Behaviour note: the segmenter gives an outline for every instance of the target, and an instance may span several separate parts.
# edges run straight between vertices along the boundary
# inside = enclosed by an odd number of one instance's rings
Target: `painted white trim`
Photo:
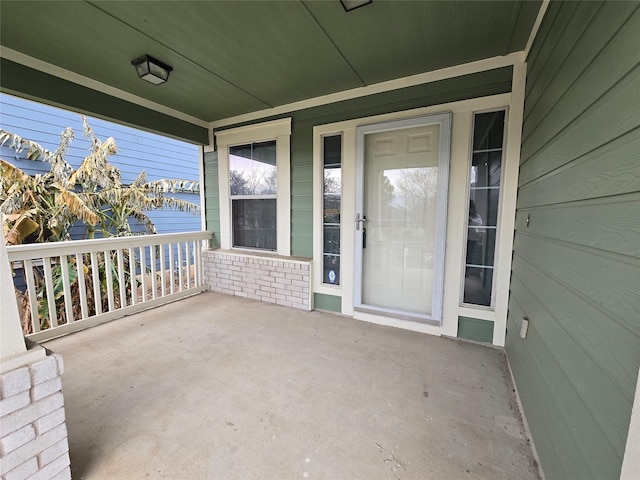
[[[454,113],[467,110],[476,110],[496,108],[503,105],[508,106],[511,99],[511,93],[503,93],[501,94],[464,100],[408,110],[377,115],[319,125],[314,127],[314,133],[324,134],[327,132],[335,132],[344,131],[366,125],[424,116],[446,112],[452,112]],[[345,149],[345,155],[349,154]]]
[[[276,120],[248,125],[224,130],[218,132],[213,131],[219,145],[230,146],[238,144],[243,144],[249,142],[259,142],[273,139],[279,136],[291,135],[291,118],[285,118]]]
[[[205,147],[202,146],[198,149],[199,153],[199,171],[200,193],[200,212],[201,228],[203,231],[206,230],[206,225],[205,206],[206,202],[205,193],[205,173],[204,175],[205,166],[204,159]]]
[[[494,270],[495,314],[495,321],[493,335],[493,345],[505,346],[511,267],[514,236],[520,157],[520,153],[524,108],[526,76],[526,63],[514,65],[512,85],[512,96],[507,119],[508,124],[507,128],[506,143],[504,147],[503,175],[501,187],[500,214],[498,236],[496,242],[496,254]]]
[[[406,330],[429,334],[439,336],[441,336],[441,327],[424,323],[413,321],[394,318],[371,314],[364,312],[354,311],[353,316],[355,319],[379,325],[394,327]]]
[[[515,52],[504,56],[494,57],[423,73],[369,85],[287,104],[231,117],[211,122],[209,128],[214,129],[230,125],[257,120],[261,118],[289,113],[300,110],[329,104],[389,91],[433,82],[513,65],[524,62],[524,52]]]
[[[290,134],[286,134],[277,136],[276,150],[277,166],[277,253],[282,256],[287,256],[291,255],[291,237],[290,233],[291,227],[291,211],[290,190],[291,186],[290,177],[291,173],[290,164]]]
[[[343,156],[342,177],[343,185],[348,185],[347,189],[343,187],[341,220],[343,225],[354,225],[355,219],[356,193],[354,188],[349,188],[354,184],[356,173],[356,152],[355,148],[356,140],[356,127],[343,129]],[[354,228],[342,228],[341,241],[342,256],[346,259],[342,262],[341,275],[343,288],[342,293],[342,313],[349,315],[354,315],[354,287],[353,289],[355,270],[355,237],[356,233]]]
[[[332,285],[323,283],[323,213],[323,183],[324,174],[322,138],[326,136],[337,135],[343,136],[341,131],[317,133],[317,127],[314,127],[313,132],[314,137],[313,148],[313,198],[313,258],[318,259],[318,264],[312,277],[312,288],[315,293],[320,293],[330,295],[342,295],[342,284],[344,281],[342,278],[342,267],[341,270],[340,285]],[[340,238],[341,252],[343,243],[344,225],[341,220],[340,229]],[[341,194],[341,213],[344,209],[344,203],[342,197],[345,193],[343,188]],[[344,157],[344,138],[343,141],[341,159]],[[341,262],[345,261],[341,253]],[[344,161],[342,161],[341,170],[342,170]],[[314,141],[317,137],[318,141]]]
[[[469,149],[467,165],[467,172],[470,173],[473,159],[474,123],[476,114],[505,111],[505,123],[503,129],[503,137],[500,180],[496,232],[496,243],[494,247],[494,263],[492,273],[491,304],[487,306],[465,303],[463,299],[466,279],[466,257],[468,241],[468,217],[464,222],[464,229],[461,233],[463,240],[463,259],[460,276],[460,282],[459,315],[495,322],[496,318],[495,307],[496,303],[497,275],[497,265],[499,260],[498,249],[498,239],[501,235],[502,227],[501,221],[504,204],[503,186],[505,181],[506,147],[508,132],[509,106],[504,106],[487,110],[475,110],[471,112],[470,125],[471,131],[469,135]],[[471,193],[469,179],[467,174],[466,189],[464,193],[465,207],[469,205]]]
[[[458,307],[458,316],[461,316],[489,321],[494,322],[496,321],[496,316],[495,309],[488,307],[481,307],[483,306],[474,307],[466,304]],[[462,262],[462,270],[460,276],[461,276],[462,284],[464,283],[464,262]],[[458,301],[460,301],[460,297],[462,293],[463,285],[460,286]],[[495,278],[494,279],[494,283],[498,283]]]
[[[14,62],[42,72],[123,100],[190,123],[199,126],[209,128],[209,123],[204,120],[130,93],[125,91],[73,72],[14,50],[0,45],[0,56]]]
[[[4,361],[7,358],[26,353],[26,347],[23,337],[20,317],[16,300],[13,281],[11,274],[12,270],[11,268],[6,246],[3,238],[0,242],[0,300],[2,303],[2,308],[0,311],[0,333],[1,337],[0,348],[0,360]]]
[[[447,249],[445,261],[445,267],[442,334],[452,337],[457,337],[459,312],[458,307],[461,289],[460,274],[463,270],[464,260],[464,229],[467,218],[466,190],[467,190],[469,173],[468,164],[471,148],[471,135],[472,111],[469,107],[460,111],[454,111],[452,129],[452,148],[449,175],[450,179],[447,236]]]
[[[313,128],[314,148],[314,263],[315,267],[314,274],[313,292],[337,295],[342,294],[342,314],[364,320],[437,335],[457,336],[458,315],[496,321],[495,312],[482,309],[469,309],[460,306],[460,274],[462,270],[464,246],[463,234],[468,215],[465,192],[468,184],[468,163],[471,147],[470,139],[472,112],[504,108],[514,109],[510,92],[487,97],[477,98],[405,111],[338,122],[317,126]],[[321,159],[318,146],[322,135],[343,132],[343,158],[342,181],[347,188],[343,188],[342,233],[342,255],[344,259],[355,259],[355,229],[343,227],[355,223],[355,191],[356,137],[356,128],[360,126],[445,112],[453,112],[451,152],[448,201],[446,248],[444,275],[443,319],[441,327],[403,320],[385,318],[363,312],[354,312],[353,289],[355,262],[342,265],[342,289],[328,290],[320,286],[317,270],[321,264],[321,237],[318,233],[318,226],[322,217],[319,180]],[[504,283],[508,293],[510,262],[509,256],[506,278],[496,277],[496,282]],[[515,147],[517,139],[511,139]]]
[[[220,234],[220,248],[230,250],[232,242],[231,239],[231,207],[230,192],[229,169],[229,162],[228,147],[225,145],[218,145],[218,176],[219,198]]]
[[[543,20],[549,6],[551,0],[543,0],[535,22],[524,50],[523,52],[524,56],[523,61],[527,60],[530,50],[536,38],[541,24]]]
[[[232,248],[231,231],[231,208],[229,176],[229,146],[276,139],[277,191],[277,255],[290,256],[291,252],[290,239],[291,224],[290,193],[291,188],[290,175],[290,148],[291,118],[286,118],[273,121],[260,123],[226,130],[214,133],[218,146],[218,167],[220,214],[220,248],[228,250],[244,250]]]
[[[424,320],[434,320],[442,324],[442,314],[444,279],[445,246],[447,219],[447,213],[452,116],[451,112],[440,113],[361,126],[356,129],[356,213],[363,213],[364,151],[364,139],[366,134],[378,133],[414,127],[440,124],[438,172],[438,203],[436,217],[436,242],[434,248],[434,275],[433,284],[437,291],[433,291],[431,313],[423,316]],[[362,268],[363,254],[362,235],[355,235],[354,307],[370,307],[362,302]]]
[[[628,434],[621,470],[620,480],[637,480],[640,476],[640,368],[636,382],[636,389],[629,426]]]

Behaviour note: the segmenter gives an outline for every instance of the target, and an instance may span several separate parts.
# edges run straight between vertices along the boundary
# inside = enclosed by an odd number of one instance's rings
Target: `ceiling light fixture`
[[[173,68],[148,55],[145,55],[136,59],[131,62],[134,66],[139,77],[140,78],[156,85],[164,83],[168,80],[169,75]]]
[[[373,0],[340,0],[341,3],[345,11],[348,12],[355,9],[371,3],[372,3]]]

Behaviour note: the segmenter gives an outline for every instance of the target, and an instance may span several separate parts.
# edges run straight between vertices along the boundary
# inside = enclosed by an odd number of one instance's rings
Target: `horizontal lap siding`
[[[97,119],[87,119],[98,139],[103,141],[112,136],[117,144],[118,154],[110,157],[110,162],[120,169],[123,183],[132,183],[141,172],[145,170],[147,181],[175,178],[199,181],[198,147],[190,144]],[[89,152],[90,142],[83,137],[83,127],[80,115],[71,112],[6,95],[0,93],[0,104],[2,115],[0,121],[0,128],[38,143],[50,150],[55,151],[59,145],[60,135],[66,127],[72,127],[76,136],[65,158],[72,166],[77,167]],[[147,212],[159,233],[172,233],[188,231],[197,231],[201,229],[200,216],[186,213],[173,209]],[[25,160],[25,153],[19,155],[5,145],[1,150],[2,158],[9,160],[29,173],[40,173],[50,170],[47,164]],[[179,193],[169,195],[195,204],[200,205],[200,194]],[[80,238],[86,235],[83,228],[74,227],[71,234],[75,238]]]
[[[637,2],[552,2],[529,56],[511,288],[506,348],[528,421],[547,478],[609,479],[619,477],[640,360],[640,210],[640,48],[640,10]],[[528,337],[524,340],[519,337],[521,320],[526,315],[530,320]]]
[[[204,154],[204,186],[206,225],[206,229],[214,232],[213,239],[211,245],[214,249],[220,247],[220,217],[219,194],[218,169],[218,159],[217,152],[208,152]]]
[[[285,116],[292,116],[291,157],[291,255],[306,257],[313,257],[313,211],[313,126],[424,107],[480,97],[511,92],[512,67],[498,69],[367,96],[298,111]],[[219,230],[208,224],[208,229],[214,229],[219,235]],[[211,185],[207,179],[207,187],[216,187],[217,183]],[[252,124],[274,119],[269,117]]]

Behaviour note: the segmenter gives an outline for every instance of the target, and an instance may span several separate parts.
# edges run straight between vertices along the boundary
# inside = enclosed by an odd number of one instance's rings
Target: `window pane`
[[[505,111],[483,113],[474,115],[474,128],[473,151],[493,149],[502,149],[505,117]]]
[[[466,256],[465,279],[463,298],[463,303],[486,306],[492,306],[493,271],[497,231],[503,146],[505,111],[478,114],[474,116],[473,149],[470,176]]]
[[[465,285],[463,303],[486,306],[491,306],[491,297],[493,278],[493,269],[489,268],[467,267],[465,271]]]
[[[340,135],[323,137],[323,163],[324,167],[323,174],[323,283],[340,285],[340,243],[341,185],[341,177],[342,139]]]
[[[265,195],[276,194],[277,177],[276,156],[276,140],[237,146],[229,147],[230,192],[232,196],[239,195]]]
[[[277,250],[276,213],[276,199],[232,199],[232,206],[233,236],[233,247],[253,248],[267,250]]]

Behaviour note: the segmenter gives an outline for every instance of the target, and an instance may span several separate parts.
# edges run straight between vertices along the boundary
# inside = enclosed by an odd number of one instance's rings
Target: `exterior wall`
[[[293,255],[309,257],[313,256],[313,126],[429,106],[477,97],[509,92],[511,88],[512,69],[508,67],[436,82],[309,109],[293,113],[291,145],[291,179],[292,183],[291,196],[292,220],[291,245]]]
[[[291,253],[296,256],[310,258],[314,255],[314,127],[352,121],[365,118],[371,119],[383,115],[394,116],[398,112],[416,112],[421,108],[433,108],[435,113],[440,113],[439,106],[511,93],[514,67],[505,67],[426,84],[288,113],[292,120],[291,151]],[[207,229],[215,232],[215,236],[220,236],[220,212],[217,152],[210,148],[205,150],[204,161],[206,215]],[[327,292],[314,289],[314,301],[318,301],[317,308],[340,311],[348,315],[354,314],[347,306],[344,291]],[[343,197],[355,195],[352,185],[343,178]],[[446,334],[456,335],[458,315],[456,310],[452,323]],[[458,159],[463,165],[461,172],[466,177],[468,157]],[[506,315],[506,292],[502,317],[502,326]],[[465,205],[460,212],[461,219],[466,218]],[[414,322],[405,322],[407,328],[418,325]],[[461,117],[468,118],[469,112],[460,112]],[[255,123],[262,123],[274,118],[264,118]],[[484,316],[496,316],[493,311]],[[462,135],[466,146],[467,135]],[[441,331],[434,326],[433,333]],[[456,284],[459,274],[456,269]],[[343,220],[345,225],[350,224],[347,220]],[[458,305],[457,297],[453,302]],[[214,242],[216,248],[220,242]]]
[[[289,257],[274,257],[251,255],[221,250],[204,250],[203,255],[203,281],[212,291],[300,309],[307,311],[311,310],[310,287],[311,261],[304,259],[297,259]]]
[[[204,174],[204,185],[200,188],[204,188],[205,210],[205,216],[206,229],[214,232],[213,239],[211,243],[211,247],[216,248],[220,248],[220,216],[219,193],[218,155],[216,151],[209,151],[204,153],[204,160],[203,164]]]
[[[532,435],[547,478],[613,479],[619,477],[640,362],[640,277],[637,270],[640,263],[640,77],[640,10],[638,2],[552,2],[529,56],[514,251],[506,349]],[[519,338],[522,317],[530,319],[527,338]]]
[[[61,380],[60,376],[63,372],[62,358],[58,355],[50,355],[41,360],[0,375],[0,473],[2,480],[20,480],[28,478],[42,480],[54,479],[59,480],[71,478],[70,463]]]
[[[479,97],[499,94],[511,91],[512,67],[497,69],[454,78],[350,100],[289,113],[282,117],[292,117],[291,157],[291,255],[303,257],[313,257],[313,127],[317,125],[406,110]],[[215,212],[207,213],[207,230],[213,230],[219,237],[219,228],[215,211],[218,196],[217,188],[217,163],[215,152],[205,154],[205,174],[207,210],[211,204]],[[273,118],[266,118],[254,123],[264,122]]]
[[[119,152],[109,160],[120,169],[123,183],[131,183],[144,169],[148,180],[178,178],[199,181],[198,147],[179,141],[97,119],[88,118],[89,122],[95,133],[102,140],[112,136],[115,140]],[[90,143],[82,137],[83,128],[80,116],[76,113],[41,104],[4,94],[0,94],[0,107],[2,114],[0,121],[0,128],[34,141],[51,150],[58,148],[60,133],[67,127],[73,127],[76,136],[65,159],[76,168],[89,152]],[[158,233],[171,233],[201,230],[201,221],[199,216],[172,210],[158,210],[149,212],[149,216],[156,226]],[[24,159],[25,154],[18,156],[14,150],[5,146],[0,149],[3,158],[11,160],[15,164],[29,173],[49,171],[49,165]],[[200,198],[197,194],[175,194],[174,196],[196,204],[200,204]],[[73,231],[74,238],[82,238],[83,230],[79,228]]]

